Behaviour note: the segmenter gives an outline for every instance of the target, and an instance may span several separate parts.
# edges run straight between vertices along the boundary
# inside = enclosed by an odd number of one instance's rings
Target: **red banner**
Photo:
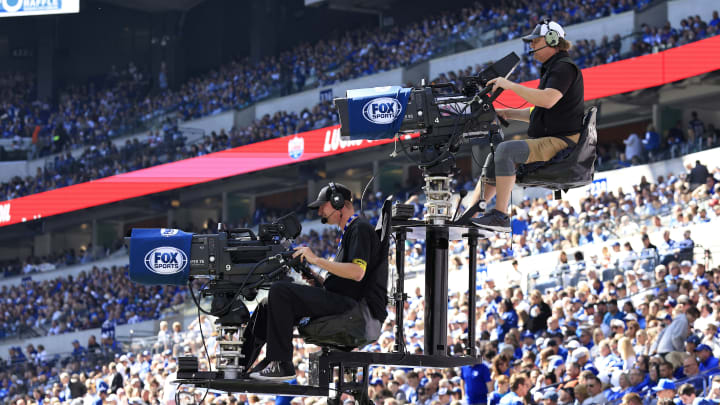
[[[194,185],[261,170],[329,156],[388,143],[393,140],[373,141],[343,141],[340,137],[339,125],[248,145],[202,156],[161,165],[36,194],[0,203],[0,226],[4,226],[124,200],[165,191]]]
[[[340,139],[338,126],[336,126],[257,143],[199,157],[166,164],[32,195],[0,203],[0,227],[138,197],[280,166],[366,148],[387,143],[392,140],[376,141],[344,141]],[[583,70],[586,101],[656,86],[695,76],[720,69],[720,36],[711,38],[655,54],[643,56]],[[507,90],[499,99],[508,106],[520,106],[524,101]],[[538,86],[536,81],[523,83],[530,87]]]

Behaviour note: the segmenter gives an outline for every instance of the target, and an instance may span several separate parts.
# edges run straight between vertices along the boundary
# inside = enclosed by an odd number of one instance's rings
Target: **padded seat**
[[[597,107],[591,107],[585,114],[583,121],[583,127],[577,145],[567,147],[559,152],[549,162],[539,162],[520,165],[517,171],[516,185],[524,187],[541,187],[550,189],[558,192],[584,186],[592,183],[595,169],[597,138],[596,123]]]

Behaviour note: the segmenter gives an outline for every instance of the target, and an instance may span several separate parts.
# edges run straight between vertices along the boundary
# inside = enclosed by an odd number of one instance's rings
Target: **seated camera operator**
[[[546,20],[536,26],[532,33],[522,38],[534,49],[530,53],[542,64],[540,81],[538,89],[533,89],[500,77],[490,80],[487,84],[494,84],[493,90],[500,88],[513,91],[534,107],[523,109],[498,109],[497,114],[505,119],[529,122],[528,135],[530,139],[502,142],[496,147],[494,163],[490,154],[486,163],[489,168],[489,173],[485,173],[486,180],[481,179],[474,191],[470,206],[476,204],[480,199],[480,182],[486,181],[485,193],[484,197],[487,202],[497,193],[496,208],[488,212],[482,217],[470,220],[477,226],[496,231],[511,232],[508,210],[509,201],[516,178],[516,168],[518,164],[549,161],[560,151],[577,143],[582,129],[584,110],[584,85],[581,71],[570,59],[567,51],[571,47],[571,43],[565,39],[565,32],[559,24],[550,20]]]
[[[317,200],[308,205],[309,208],[317,208],[323,223],[336,225],[343,230],[334,262],[317,256],[309,247],[297,247],[293,257],[300,257],[310,264],[320,267],[329,273],[322,285],[309,286],[283,281],[272,283],[267,297],[256,308],[244,332],[244,343],[242,351],[247,361],[247,368],[252,365],[263,344],[267,343],[266,358],[251,371],[250,377],[256,379],[282,381],[291,379],[296,375],[292,360],[293,350],[292,346],[293,328],[301,319],[340,314],[349,310],[361,299],[365,298],[372,316],[380,321],[384,320],[386,314],[384,298],[387,293],[383,288],[385,283],[377,280],[377,269],[382,263],[380,241],[372,225],[364,218],[355,213],[352,203],[352,192],[344,185],[331,182],[320,190]],[[306,278],[308,282],[316,283]]]

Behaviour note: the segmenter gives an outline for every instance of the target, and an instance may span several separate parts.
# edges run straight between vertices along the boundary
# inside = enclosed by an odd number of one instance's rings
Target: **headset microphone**
[[[336,213],[341,211],[337,210],[331,214],[327,217],[322,217],[321,219],[321,223],[323,224],[327,224],[328,222],[329,217],[330,217]]]
[[[536,52],[538,52],[538,51],[543,49],[549,47],[549,45],[546,45],[540,48],[528,51],[528,55],[532,55]]]

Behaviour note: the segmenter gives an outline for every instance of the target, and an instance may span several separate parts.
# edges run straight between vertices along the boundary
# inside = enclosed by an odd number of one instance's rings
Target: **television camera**
[[[307,277],[316,277],[303,261],[292,257],[293,251],[287,249],[285,241],[296,238],[301,233],[301,226],[295,214],[289,214],[272,223],[259,225],[257,236],[251,229],[224,229],[220,223],[216,234],[192,234],[174,229],[133,229],[130,241],[130,260],[129,277],[134,282],[153,285],[188,285],[193,279],[206,280],[206,285],[200,292],[200,297],[212,297],[210,312],[203,310],[190,285],[190,291],[198,308],[207,314],[217,316],[220,335],[226,338],[237,334],[250,318],[249,311],[243,300],[254,300],[261,289],[266,289],[275,281],[288,277],[288,272],[293,269]],[[226,378],[234,378],[244,371],[239,350],[243,342],[235,340],[225,340],[220,343],[220,351],[217,357],[217,369],[223,372]]]
[[[411,151],[418,151],[420,158],[414,159],[423,172],[425,183],[427,222],[436,224],[447,223],[451,218],[451,177],[456,174],[455,155],[464,142],[499,142],[503,138],[498,122],[507,127],[507,122],[496,115],[493,103],[503,90],[494,90],[486,83],[495,77],[509,77],[521,59],[514,53],[510,53],[475,76],[462,78],[462,89],[457,89],[453,83],[422,85],[414,88],[404,88],[395,86],[348,90],[345,98],[334,99],[341,122],[341,136],[346,139],[390,139],[399,134],[420,133],[418,137],[409,142]],[[405,143],[400,142],[403,152],[409,156]]]

